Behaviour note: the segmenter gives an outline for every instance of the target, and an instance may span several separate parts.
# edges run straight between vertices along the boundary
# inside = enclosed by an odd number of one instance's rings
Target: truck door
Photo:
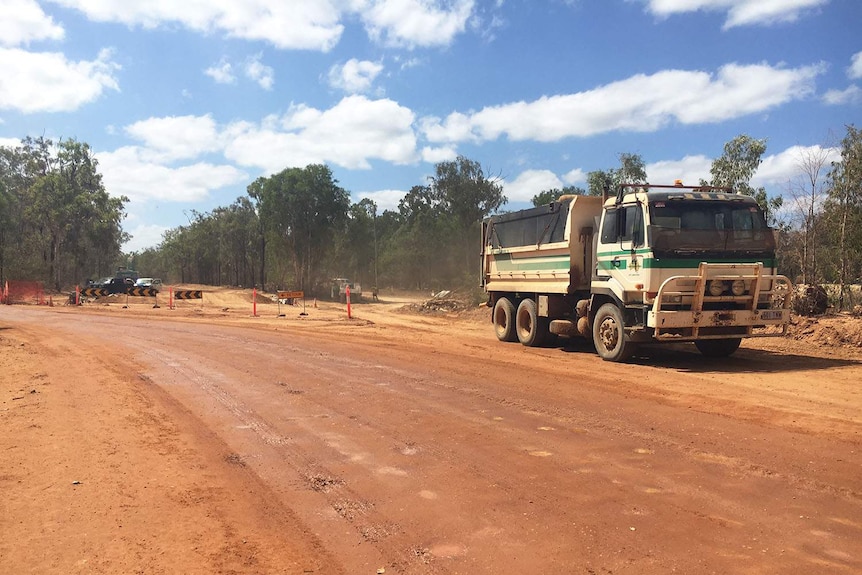
[[[644,265],[644,221],[642,204],[625,205],[606,211],[602,228],[601,243],[598,256],[600,269],[615,278],[626,292],[642,290],[645,276]]]

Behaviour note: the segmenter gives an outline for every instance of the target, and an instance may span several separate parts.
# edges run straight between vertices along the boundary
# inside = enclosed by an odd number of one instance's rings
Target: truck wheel
[[[493,309],[492,321],[494,326],[495,333],[499,341],[509,342],[513,342],[517,340],[515,325],[515,308],[512,302],[507,298],[503,297],[498,300]]]
[[[532,347],[541,346],[544,342],[549,334],[547,318],[542,318],[538,316],[535,301],[529,298],[521,301],[517,309],[516,322],[517,339],[525,346]]]
[[[730,338],[728,339],[717,339],[695,340],[695,345],[702,355],[709,357],[726,357],[731,355],[738,349],[741,343],[741,338]]]
[[[600,307],[594,319],[593,326],[593,340],[597,352],[603,360],[617,362],[627,361],[632,356],[635,350],[635,345],[630,342],[626,341],[623,316],[621,310],[615,304],[607,303]]]

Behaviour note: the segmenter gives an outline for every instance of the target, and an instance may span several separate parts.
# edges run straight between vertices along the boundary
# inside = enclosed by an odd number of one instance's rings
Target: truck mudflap
[[[738,264],[702,262],[699,266],[697,275],[671,277],[662,283],[647,315],[647,326],[654,329],[653,338],[663,341],[674,340],[721,339],[736,337],[760,337],[785,335],[790,319],[790,300],[793,286],[787,276],[763,273],[763,263]]]

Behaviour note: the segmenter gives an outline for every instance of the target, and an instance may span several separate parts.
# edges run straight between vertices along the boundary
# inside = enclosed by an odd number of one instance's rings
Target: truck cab
[[[783,334],[789,319],[789,308],[785,305],[790,285],[787,277],[776,275],[775,238],[754,198],[721,188],[635,185],[622,187],[617,197],[606,201],[597,249],[597,270],[593,284],[590,309],[594,311],[604,304],[614,304],[621,312],[626,342],[631,344],[667,341],[694,341],[704,355],[728,355],[737,348],[742,338],[769,334],[778,326]]]

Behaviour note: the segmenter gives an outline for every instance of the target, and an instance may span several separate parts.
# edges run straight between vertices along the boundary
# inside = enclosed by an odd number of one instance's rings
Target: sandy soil
[[[535,350],[495,341],[486,310],[423,304],[424,298],[383,291],[380,302],[353,304],[349,319],[345,305],[308,300],[304,307],[280,305],[263,296],[254,304],[249,290],[203,288],[204,300],[178,301],[116,297],[75,306],[1,306],[0,317],[0,573],[586,573],[857,573],[862,571],[862,395],[862,319],[845,317],[797,320],[788,337],[747,341],[730,360],[710,361],[686,345],[646,349],[629,364],[607,364],[580,341]]]

